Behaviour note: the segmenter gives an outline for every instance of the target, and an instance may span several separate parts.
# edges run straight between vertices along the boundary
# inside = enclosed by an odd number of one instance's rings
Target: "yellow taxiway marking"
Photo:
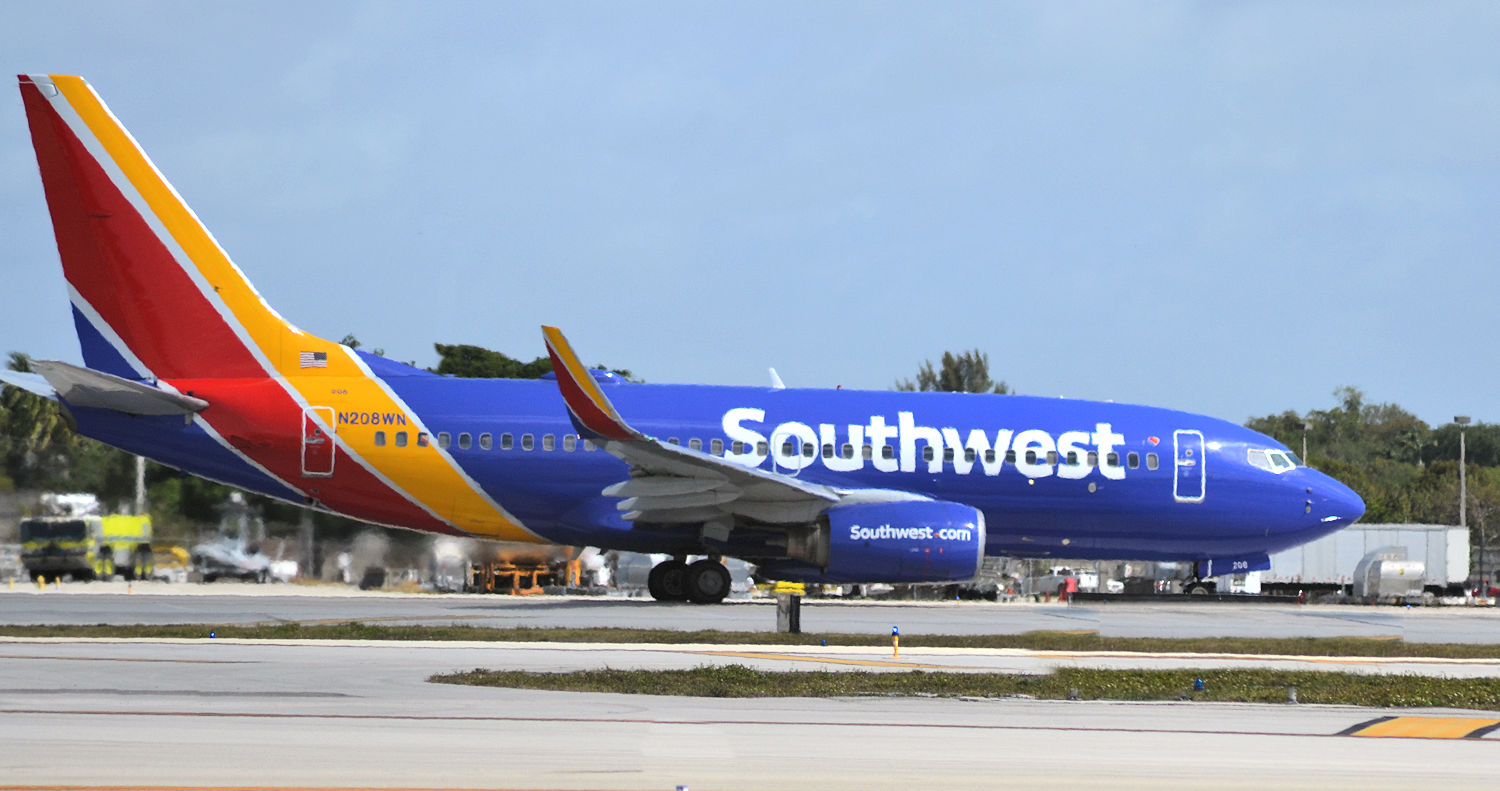
[[[871,660],[849,659],[801,655],[754,652],[720,651],[694,651],[693,654],[753,659],[767,659],[875,667],[894,667],[950,670],[962,668],[962,666],[942,665],[881,660]]]
[[[1443,739],[1478,738],[1500,727],[1500,720],[1494,719],[1447,717],[1387,717],[1362,723],[1344,731],[1343,735],[1378,738],[1418,738]]]

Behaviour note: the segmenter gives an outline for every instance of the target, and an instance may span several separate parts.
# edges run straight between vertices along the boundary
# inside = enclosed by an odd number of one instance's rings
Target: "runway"
[[[497,627],[621,627],[683,630],[768,631],[775,629],[774,604],[768,600],[732,601],[721,605],[661,604],[644,599],[611,597],[526,597],[365,593],[344,588],[230,584],[197,585],[137,584],[129,595],[125,583],[70,583],[41,592],[27,583],[0,589],[0,624],[208,624],[365,622],[395,624],[466,624]],[[1500,643],[1500,612],[1493,608],[1413,608],[1318,605],[1232,605],[1197,602],[1052,604],[969,602],[853,602],[808,599],[802,607],[803,632],[887,634],[893,624],[909,635],[1017,633],[1042,630],[1095,631],[1107,637],[1316,637],[1349,636],[1404,639],[1411,642]]]
[[[733,700],[542,692],[437,685],[424,681],[431,673],[483,666],[562,670],[590,666],[678,667],[722,661],[782,668],[809,663],[775,657],[728,656],[764,648],[350,643],[72,640],[0,641],[0,783],[16,786],[502,788],[512,789],[829,788],[993,787],[1032,783],[1107,783],[1112,788],[1160,788],[1163,784],[1211,783],[1216,787],[1390,788],[1488,781],[1498,746],[1495,731],[1472,738],[1379,738],[1379,732],[1431,734],[1483,731],[1484,713],[1448,711],[1396,712],[1352,707],[1102,703],[882,698]],[[941,666],[1039,668],[1062,659],[1018,652],[902,651],[907,662]],[[880,662],[873,652],[836,651],[828,655]]]

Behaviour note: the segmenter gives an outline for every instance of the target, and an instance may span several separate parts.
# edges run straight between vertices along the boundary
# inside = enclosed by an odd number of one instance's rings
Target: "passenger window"
[[[408,437],[407,432],[403,431],[395,432],[395,447],[405,447],[408,443]]]
[[[576,449],[578,436],[569,434],[564,436],[563,441],[563,449],[567,452],[572,452]]]
[[[720,456],[723,454],[724,446],[723,440],[718,438],[711,439],[710,448],[711,455]]]
[[[521,436],[521,449],[525,451],[531,451],[534,447],[534,438],[532,434],[528,433]]]
[[[862,458],[867,461],[873,459],[873,447],[868,444],[862,444],[861,449]]]
[[[514,446],[514,436],[510,433],[502,433],[500,446],[502,450],[511,450]]]
[[[702,441],[698,438],[690,438],[688,444],[691,450],[702,450]]]
[[[1139,466],[1139,454],[1136,452],[1129,452],[1127,455],[1127,464],[1130,469],[1137,469]]]
[[[1109,452],[1106,457],[1106,464],[1111,467],[1116,467],[1120,466],[1120,460],[1118,452]]]
[[[853,444],[849,443],[843,443],[841,450],[841,458],[846,459],[852,459],[854,456]]]
[[[386,431],[376,431],[374,435],[374,442],[375,446],[380,447],[385,446],[386,442]]]
[[[447,432],[440,432],[437,436],[438,448],[447,449],[451,443],[451,435]]]
[[[955,449],[951,447],[946,447],[943,454],[945,462],[953,462],[955,458]]]
[[[555,437],[551,434],[545,434],[542,439],[542,449],[545,451],[551,451],[555,449]]]
[[[785,440],[782,447],[782,456],[791,456],[795,454],[795,447],[794,440],[790,439]]]
[[[1097,451],[1089,451],[1087,454],[1087,463],[1090,467],[1094,467],[1098,466],[1098,455]]]
[[[756,455],[765,456],[769,454],[769,447],[767,442],[763,441],[758,441],[756,447]]]
[[[416,443],[418,447],[425,447],[429,446],[429,435],[425,432],[418,432],[416,436]]]
[[[1077,466],[1079,458],[1077,451],[1069,451],[1066,458],[1066,464],[1070,466]]]
[[[1052,451],[1047,451],[1046,456],[1048,466],[1049,465],[1056,466],[1058,463],[1058,453],[1054,450]]]
[[[492,435],[489,433],[482,433],[479,437],[479,445],[482,450],[492,450]]]
[[[1025,459],[1027,464],[1036,464],[1038,459],[1037,454],[1035,450],[1027,450],[1026,452]]]
[[[882,458],[884,459],[891,460],[896,458],[896,451],[894,446],[888,444],[882,446]]]
[[[591,452],[595,450],[597,446],[591,440],[585,439],[583,444],[586,452]]]
[[[1017,457],[1016,451],[1013,449],[1007,450],[1005,458],[1007,463],[1011,463],[1012,464],[1016,463]]]
[[[472,439],[470,434],[466,432],[458,434],[458,445],[460,449],[469,449],[472,444]]]
[[[1157,453],[1148,453],[1146,456],[1146,466],[1148,470],[1157,470],[1159,466],[1159,461]]]
[[[984,451],[984,459],[985,463],[992,464],[995,462],[996,457],[996,453],[995,449],[991,448]]]
[[[832,458],[834,454],[834,446],[830,443],[826,443],[822,445],[822,458]]]
[[[675,437],[668,437],[668,443],[674,445],[681,445],[679,438]]]
[[[803,456],[806,458],[813,458],[816,454],[816,446],[810,442],[803,443]]]
[[[735,455],[744,455],[746,451],[746,447],[744,442],[739,440],[734,440],[731,445],[732,453]]]
[[[933,447],[930,445],[925,445],[923,449],[923,460],[929,462],[934,460],[936,454]]]

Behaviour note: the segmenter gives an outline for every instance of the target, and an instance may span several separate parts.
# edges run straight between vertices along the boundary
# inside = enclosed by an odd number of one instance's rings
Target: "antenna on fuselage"
[[[774,389],[786,389],[786,386],[774,367],[770,367],[769,371],[771,382],[771,387]]]

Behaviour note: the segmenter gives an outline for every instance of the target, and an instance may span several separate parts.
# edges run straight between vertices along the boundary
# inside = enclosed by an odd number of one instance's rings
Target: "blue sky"
[[[1437,424],[1460,412],[1500,422],[1500,367],[1494,360],[1500,268],[1500,6],[1493,3],[400,3],[52,3],[0,9],[0,58],[11,71],[77,73],[87,77],[270,302],[300,327],[336,339],[349,332],[398,359],[435,364],[434,342],[476,343],[528,360],[543,353],[539,324],[560,325],[587,360],[631,369],[649,381],[763,385],[773,365],[791,386],[887,388],[945,350],[979,348],[1019,392],[1149,403],[1231,418],[1332,406],[1334,388],[1351,384]],[[60,270],[17,91],[0,100],[0,349],[78,361]]]

